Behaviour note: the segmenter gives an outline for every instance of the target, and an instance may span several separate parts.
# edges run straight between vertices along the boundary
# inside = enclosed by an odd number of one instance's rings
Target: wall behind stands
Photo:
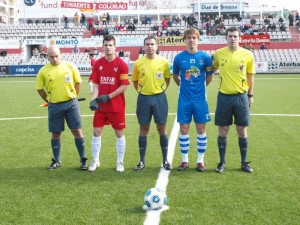
[[[257,72],[260,73],[300,73],[300,58],[298,62],[280,62],[275,61],[273,62],[256,62]],[[35,76],[42,65],[0,65],[0,76]],[[117,47],[117,51],[121,50],[130,52],[130,58],[131,62],[128,64],[130,68],[130,73],[132,70],[133,64],[135,60],[139,57],[139,51],[143,46],[133,46],[129,47],[123,46],[121,47]],[[284,42],[277,42],[275,43],[271,43],[268,45],[268,49],[300,49],[300,42],[294,42],[290,43]],[[199,44],[199,49],[204,50],[216,50],[227,45],[225,44]],[[159,51],[182,51],[187,48],[184,46],[159,46]],[[89,75],[91,71],[90,70],[90,65],[77,65],[79,70],[82,75]],[[20,49],[6,49],[8,54],[21,54],[22,50]],[[71,52],[72,48],[61,48],[61,52]],[[259,49],[261,44],[253,44],[255,49]],[[81,52],[83,52],[85,48],[80,48]],[[97,48],[102,52],[102,47]]]
[[[290,43],[286,42],[277,42],[275,43],[271,43],[266,47],[269,49],[300,49],[300,42],[294,42]],[[134,61],[139,57],[139,51],[142,47],[119,47],[118,46],[117,51],[121,50],[121,49],[125,51],[130,51],[130,58],[133,62]],[[204,50],[216,50],[218,49],[226,46],[226,44],[199,44],[197,49]],[[159,46],[159,50],[162,51],[182,51],[186,49],[186,47],[184,46]],[[259,49],[261,45],[262,44],[253,44],[254,49]]]
[[[300,42],[277,42],[275,43],[271,43],[267,46],[269,50],[270,49],[300,49]],[[138,58],[139,54],[140,53],[138,53],[142,46],[138,47],[128,47],[122,46],[124,47],[118,47],[117,45],[117,51],[123,50],[126,51],[130,51],[130,58],[133,62],[134,61]],[[216,50],[218,49],[226,46],[226,44],[200,44],[198,45],[200,50]],[[159,46],[159,50],[164,51],[181,51],[185,50],[185,46]],[[10,54],[21,54],[22,50],[20,49],[6,49],[7,53]],[[72,52],[72,48],[61,48],[62,53],[63,52]],[[253,44],[254,49],[259,49],[261,45],[261,44]],[[80,48],[80,52],[84,52],[85,48]],[[100,51],[101,51],[101,47],[98,47]]]

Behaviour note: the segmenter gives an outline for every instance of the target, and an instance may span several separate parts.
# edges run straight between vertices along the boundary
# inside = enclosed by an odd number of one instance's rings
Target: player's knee
[[[147,127],[141,126],[140,129],[140,136],[147,136],[149,132],[149,127]]]
[[[229,130],[229,126],[225,126],[223,127],[219,127],[219,136],[222,137],[226,137],[228,134]]]
[[[83,136],[81,129],[72,129],[71,131],[73,135],[76,139],[84,137]]]

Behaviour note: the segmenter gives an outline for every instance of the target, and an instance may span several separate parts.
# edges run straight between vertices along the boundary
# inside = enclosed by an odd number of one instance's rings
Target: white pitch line
[[[266,116],[283,117],[300,117],[300,114],[262,114],[256,113],[258,114],[250,114],[250,116]],[[13,120],[19,120],[42,119],[46,119],[49,117],[47,116],[41,116],[39,117],[24,117],[6,118],[0,118],[0,121]],[[93,115],[82,115],[82,117],[93,117]],[[126,116],[136,116],[136,114],[126,114]],[[170,113],[167,115],[176,115],[176,113]],[[214,115],[214,113],[210,113],[210,115]]]
[[[30,119],[28,120],[33,119],[46,119],[49,117],[47,116],[40,116],[38,117],[22,117],[6,118],[0,118],[0,121],[13,120],[26,120]],[[90,115],[82,115],[82,117],[93,117],[94,115],[92,114]],[[124,114],[127,116],[136,116],[136,114]],[[176,115],[176,113],[170,113],[167,115]]]
[[[175,117],[174,123],[169,140],[168,153],[168,159],[172,165],[172,163],[174,153],[179,132],[179,125],[177,122],[177,117]],[[145,221],[144,220],[144,225],[159,225],[160,221],[160,214],[165,210],[161,209],[163,210],[151,210],[147,211]],[[168,171],[161,167],[155,187],[160,188],[166,192],[167,187],[169,180],[169,176],[171,171]],[[250,115],[261,116],[287,116],[287,114],[252,114]],[[300,116],[300,114],[288,114],[288,116]]]
[[[249,114],[252,116],[269,116],[284,117],[299,117],[300,115],[300,114]]]
[[[0,121],[11,120],[20,120],[35,119],[45,119],[49,117],[47,116],[43,116],[41,117],[22,117],[8,118],[0,118]]]
[[[173,159],[175,147],[176,147],[176,142],[178,137],[179,129],[179,125],[177,122],[177,117],[175,117],[174,123],[169,140],[168,151],[168,159],[171,164]],[[160,188],[166,192],[166,189],[168,184],[170,171],[168,171],[163,168],[161,168],[156,183],[155,187],[156,187]],[[159,225],[160,217],[160,215],[163,210],[148,210],[147,213],[146,218],[144,222],[144,225]]]

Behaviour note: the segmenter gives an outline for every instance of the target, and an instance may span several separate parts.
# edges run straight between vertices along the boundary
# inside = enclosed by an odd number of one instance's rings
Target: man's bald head
[[[48,57],[48,59],[52,65],[56,66],[60,64],[61,60],[61,53],[59,47],[55,45],[50,45],[47,51]]]
[[[58,46],[56,45],[50,45],[48,49],[47,50],[47,54],[52,54],[53,52],[58,53],[60,54],[60,50]]]

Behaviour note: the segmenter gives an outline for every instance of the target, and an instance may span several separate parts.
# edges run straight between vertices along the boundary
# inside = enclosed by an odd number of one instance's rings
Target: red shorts
[[[93,127],[102,127],[105,125],[109,125],[111,124],[113,128],[117,130],[121,130],[125,128],[126,127],[125,118],[125,112],[122,111],[118,112],[104,112],[100,110],[96,110],[94,116],[93,123]]]

